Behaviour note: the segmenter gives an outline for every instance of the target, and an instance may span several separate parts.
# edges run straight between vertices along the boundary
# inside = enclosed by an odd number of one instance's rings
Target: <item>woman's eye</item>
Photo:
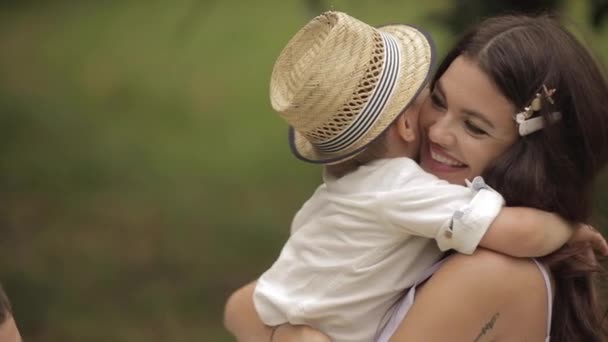
[[[433,106],[437,108],[445,108],[445,105],[442,100],[437,94],[433,92],[430,97],[431,97],[431,101]]]
[[[470,121],[468,120],[465,121],[465,126],[468,131],[475,135],[487,135],[487,132],[480,128]]]

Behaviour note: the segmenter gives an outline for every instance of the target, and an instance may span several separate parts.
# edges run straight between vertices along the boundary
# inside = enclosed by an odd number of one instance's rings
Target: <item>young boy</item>
[[[424,89],[434,57],[431,41],[418,30],[404,25],[392,25],[376,29],[341,12],[327,12],[312,20],[292,38],[275,63],[271,80],[271,102],[273,107],[290,125],[290,144],[295,155],[302,160],[324,165],[324,182],[294,217],[289,238],[276,262],[258,280],[253,297],[255,311],[266,325],[276,327],[284,323],[309,325],[329,335],[333,341],[372,341],[383,324],[382,320],[400,295],[448,249],[470,254],[478,245],[511,255],[532,257],[547,254],[563,245],[572,234],[571,226],[556,215],[527,208],[503,208],[502,196],[486,186],[479,176],[467,187],[450,184],[423,171],[414,160],[418,153],[417,125],[418,105],[415,100]],[[252,336],[236,336],[243,341]]]
[[[15,322],[12,315],[12,311],[10,303],[6,294],[0,285],[0,342],[21,342],[21,338]]]

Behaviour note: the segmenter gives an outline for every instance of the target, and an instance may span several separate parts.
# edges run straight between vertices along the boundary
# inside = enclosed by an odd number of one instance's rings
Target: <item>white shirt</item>
[[[253,299],[257,312],[264,323],[273,326],[285,323],[310,325],[329,335],[333,341],[372,341],[381,328],[383,317],[388,318],[392,307],[403,290],[413,285],[419,275],[437,261],[445,250],[454,249],[462,253],[472,253],[504,203],[502,196],[491,189],[474,190],[445,182],[423,171],[413,160],[406,158],[394,158],[374,161],[338,179],[329,176],[297,213],[292,224],[290,237],[284,246],[278,259],[258,280]]]

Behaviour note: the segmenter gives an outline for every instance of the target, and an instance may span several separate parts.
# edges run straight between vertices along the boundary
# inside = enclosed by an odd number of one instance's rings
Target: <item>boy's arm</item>
[[[398,190],[381,194],[377,211],[385,221],[387,228],[392,228],[399,232],[430,238],[436,240],[438,247],[443,251],[453,249],[461,253],[470,254],[474,252],[488,228],[499,213],[504,204],[504,200],[500,194],[485,185],[481,177],[466,187],[452,184],[437,179],[429,174],[418,174],[416,181]]]
[[[503,209],[479,243],[482,247],[517,257],[528,257],[543,256],[555,251],[566,243],[575,244],[579,243],[586,244],[603,256],[608,255],[608,244],[600,232],[586,224],[571,224],[555,214],[531,208],[512,207]]]
[[[571,237],[574,231],[573,225],[555,214],[531,208],[521,207],[504,207],[492,223],[480,241],[482,247],[516,257],[537,257],[546,255],[562,247]]]

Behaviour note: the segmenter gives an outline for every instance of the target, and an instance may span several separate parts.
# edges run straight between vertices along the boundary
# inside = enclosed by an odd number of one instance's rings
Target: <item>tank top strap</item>
[[[537,266],[541,272],[542,276],[543,276],[547,291],[546,290],[547,295],[548,311],[547,323],[546,336],[545,342],[550,342],[550,335],[552,315],[552,311],[553,293],[550,279],[549,274],[545,266],[543,265],[535,259],[532,259]]]
[[[449,257],[447,257],[438,261],[422,272],[416,280],[414,284],[414,286],[415,286],[425,281],[438,270],[441,266]]]
[[[376,337],[375,342],[388,342],[393,335],[413,304],[417,285],[425,281],[437,271],[440,267],[449,257],[440,260],[426,269],[418,275],[414,283],[403,297],[397,304],[396,308],[389,320],[380,331],[380,334]]]

